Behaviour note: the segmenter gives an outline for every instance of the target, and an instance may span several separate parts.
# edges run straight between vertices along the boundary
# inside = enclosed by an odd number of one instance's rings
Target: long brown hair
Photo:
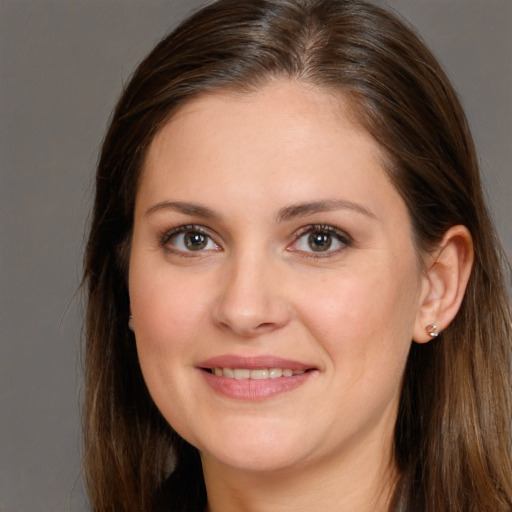
[[[503,269],[509,271],[483,199],[476,153],[468,125],[456,93],[433,56],[413,32],[388,11],[360,0],[220,0],[198,11],[155,47],[134,73],[115,110],[102,150],[97,171],[95,205],[86,255],[84,281],[89,289],[86,328],[86,392],[84,412],[84,460],[86,480],[94,511],[201,510],[207,502],[198,451],[175,433],[153,404],[142,378],[132,333],[127,328],[129,309],[127,275],[135,196],[145,153],[155,134],[176,110],[199,95],[228,89],[239,92],[255,90],[282,76],[348,96],[364,126],[382,146],[388,158],[387,172],[407,204],[419,253],[432,249],[451,225],[465,224],[474,239],[475,263],[463,303],[454,321],[435,342],[412,346],[405,373],[394,442],[395,455],[400,474],[391,509],[398,511],[459,512],[509,512],[512,508],[511,418],[511,318]]]

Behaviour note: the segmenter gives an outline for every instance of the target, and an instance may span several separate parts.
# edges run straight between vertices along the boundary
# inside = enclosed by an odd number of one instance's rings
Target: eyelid
[[[345,231],[332,225],[328,224],[311,224],[298,229],[294,235],[296,239],[306,234],[314,232],[327,232],[339,236],[348,240],[352,239]]]
[[[183,251],[174,247],[169,247],[168,243],[174,236],[186,233],[187,232],[194,232],[202,234],[206,236],[221,250],[221,245],[216,241],[216,236],[212,235],[211,230],[202,226],[194,224],[187,224],[185,225],[181,225],[165,231],[159,237],[159,243],[162,248],[171,253],[187,257],[196,257],[207,251]]]
[[[294,235],[294,239],[287,249],[291,252],[299,252],[310,258],[318,259],[331,257],[341,252],[354,244],[353,238],[345,231],[332,225],[324,224],[312,224],[299,229]],[[337,238],[338,241],[344,245],[344,247],[339,249],[324,251],[325,252],[304,251],[290,248],[294,245],[304,236],[315,232],[326,233]]]
[[[314,259],[318,259],[331,257],[341,252],[354,244],[352,237],[345,231],[332,225],[324,224],[311,224],[301,228],[294,233],[292,243],[285,249],[291,252],[299,252],[307,257]],[[221,244],[218,243],[216,233],[212,234],[211,230],[203,226],[195,224],[187,224],[177,226],[162,233],[159,237],[159,244],[164,250],[177,255],[185,257],[197,257],[204,253],[212,250],[190,251],[185,251],[173,247],[169,247],[168,243],[174,236],[188,232],[195,232],[203,234],[211,240],[219,250],[222,250]],[[292,248],[303,236],[317,232],[326,233],[336,238],[344,247],[336,249],[322,252],[306,251]]]
[[[191,224],[187,224],[185,225],[180,225],[165,231],[161,234],[161,239],[164,243],[170,240],[174,235],[185,232],[190,231],[198,232],[210,236],[209,230],[199,225]]]
[[[352,240],[350,235],[343,230],[334,226],[326,224],[312,224],[299,229],[294,235],[294,239],[297,240],[306,234],[317,232],[325,232],[329,234],[333,235],[351,244]]]

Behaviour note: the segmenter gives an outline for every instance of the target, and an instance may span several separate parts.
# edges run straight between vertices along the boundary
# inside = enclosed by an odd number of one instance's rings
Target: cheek
[[[187,431],[183,426],[194,422],[193,413],[188,404],[193,403],[196,390],[186,383],[191,381],[191,376],[195,371],[194,364],[201,349],[201,340],[205,338],[201,333],[205,324],[206,300],[197,292],[203,288],[191,278],[184,279],[179,273],[171,272],[169,268],[149,271],[134,259],[130,272],[130,297],[132,314],[134,318],[137,349],[141,369],[150,394],[165,418],[178,432]]]
[[[363,376],[367,379],[372,379],[372,375],[380,374],[380,368],[384,368],[386,372],[401,375],[411,342],[417,303],[416,277],[414,271],[401,271],[383,265],[380,271],[375,267],[366,271],[343,272],[327,280],[319,287],[302,286],[302,289],[319,290],[302,296],[300,309],[303,320],[316,339],[320,340],[324,350],[338,372],[353,379]]]
[[[194,365],[205,336],[201,334],[205,324],[206,300],[197,291],[208,289],[189,276],[186,280],[181,273],[173,271],[167,266],[147,268],[145,260],[140,266],[134,258],[130,272],[130,295],[132,315],[134,319],[136,340],[139,361],[146,385],[154,401],[165,417],[175,428],[179,426],[179,422],[188,416],[189,412],[183,405],[191,401],[190,393],[195,391],[184,385],[195,371]]]
[[[169,268],[164,268],[159,271],[147,271],[133,264],[130,279],[130,297],[132,313],[136,326],[136,332],[139,338],[154,349],[175,351],[187,345],[190,339],[200,328],[204,321],[207,308],[207,299],[198,291],[205,290],[204,281],[199,278],[185,277],[178,272],[171,272]]]

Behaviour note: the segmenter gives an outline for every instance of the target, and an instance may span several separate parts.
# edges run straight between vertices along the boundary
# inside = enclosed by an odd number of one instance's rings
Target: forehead
[[[252,149],[262,156],[271,150],[284,156],[292,156],[286,151],[293,148],[298,155],[301,149],[305,152],[315,140],[317,153],[340,143],[339,136],[356,144],[357,139],[366,139],[368,151],[384,165],[386,158],[382,149],[360,122],[356,103],[349,95],[324,89],[301,82],[282,80],[250,93],[228,90],[202,95],[188,102],[174,113],[154,137],[145,158],[143,172],[173,155],[177,159],[183,150],[196,149],[186,156],[190,163],[199,149],[209,152],[212,157],[220,151],[225,159],[236,152],[236,146],[242,151]],[[325,143],[319,145],[322,138]]]
[[[156,135],[147,153],[139,191],[146,201],[153,200],[166,191],[167,195],[199,196],[213,202],[229,197],[238,198],[245,194],[246,205],[253,204],[259,195],[274,198],[276,202],[305,201],[318,197],[324,199],[333,194],[371,200],[373,196],[392,193],[396,196],[385,171],[383,153],[379,145],[357,120],[353,105],[344,96],[331,94],[317,88],[293,82],[278,82],[251,94],[219,93],[200,96],[183,106]]]

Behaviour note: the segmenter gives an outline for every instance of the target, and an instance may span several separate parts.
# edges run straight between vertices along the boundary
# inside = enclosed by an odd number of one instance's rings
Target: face
[[[137,196],[129,276],[130,299],[140,363],[149,390],[157,406],[176,431],[200,450],[204,460],[213,460],[237,469],[266,470],[290,468],[341,457],[359,447],[391,445],[403,372],[422,295],[422,275],[415,252],[406,207],[384,171],[380,149],[368,133],[357,124],[344,101],[300,84],[281,82],[249,95],[218,94],[201,97],[184,106],[156,136],[148,151]]]

